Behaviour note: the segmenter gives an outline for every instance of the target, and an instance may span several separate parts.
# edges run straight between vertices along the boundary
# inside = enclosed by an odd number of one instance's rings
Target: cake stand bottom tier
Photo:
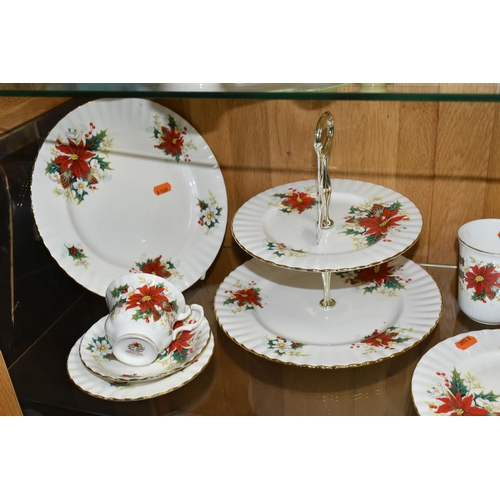
[[[331,273],[331,296],[336,305],[327,309],[319,305],[324,293],[321,273],[300,272],[272,266],[256,259],[249,260],[227,276],[216,293],[214,308],[218,322],[227,335],[244,348],[269,360],[308,367],[327,368],[353,367],[375,363],[402,353],[416,345],[431,333],[441,317],[442,299],[438,286],[424,269],[407,258],[401,256],[393,260],[374,267],[342,273]]]

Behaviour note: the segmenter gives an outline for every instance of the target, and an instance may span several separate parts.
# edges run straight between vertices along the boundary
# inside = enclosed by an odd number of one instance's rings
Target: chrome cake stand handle
[[[321,238],[322,230],[333,227],[334,222],[329,216],[329,208],[331,193],[331,183],[328,168],[328,161],[334,134],[334,122],[332,114],[327,111],[320,118],[317,124],[315,132],[315,139],[314,148],[316,152],[318,161],[318,195],[319,199],[318,210],[317,239],[317,245]],[[326,139],[323,144],[323,132],[326,127]]]
[[[331,195],[331,183],[328,168],[328,163],[334,132],[334,120],[332,114],[327,111],[320,118],[316,126],[314,147],[318,158],[318,199],[319,197],[316,242],[318,245],[321,238],[322,230],[331,228],[335,223],[329,216],[329,207]],[[324,293],[324,297],[320,302],[321,307],[328,309],[335,306],[335,301],[330,295],[330,289],[331,271],[324,271],[322,274]],[[326,139],[323,144],[323,132],[326,127]]]

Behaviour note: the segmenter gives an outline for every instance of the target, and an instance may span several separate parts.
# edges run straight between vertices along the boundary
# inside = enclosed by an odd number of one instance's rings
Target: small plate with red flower
[[[182,292],[203,276],[218,254],[225,234],[227,215],[227,195],[221,170],[207,142],[186,120],[166,107],[147,99],[125,98],[110,98],[91,101],[70,112],[50,132],[41,147],[35,162],[32,181],[32,206],[39,232],[52,256],[69,275],[86,288],[103,296],[109,283],[118,276],[131,272],[151,273],[167,278]]]
[[[133,383],[129,381],[123,382],[105,379],[89,371],[83,363],[79,353],[82,337],[75,343],[69,354],[67,362],[67,369],[69,377],[82,392],[99,399],[121,402],[145,400],[161,396],[174,391],[184,386],[199,376],[208,365],[213,355],[215,343],[213,335],[209,330],[209,326],[206,322],[205,327],[209,332],[209,338],[208,342],[197,358],[183,369],[176,372],[167,377],[148,381],[138,381]]]
[[[318,197],[316,180],[303,181],[286,184],[265,191],[248,200],[237,212],[232,222],[232,233],[237,243],[252,256],[270,264],[291,269],[307,271],[346,271],[375,265],[389,260],[403,253],[416,243],[422,230],[422,217],[417,207],[405,196],[388,188],[367,182],[345,179],[331,179],[330,217],[334,220],[333,228],[322,230],[321,239],[317,244]]]
[[[203,318],[202,322],[196,330],[190,331],[181,331],[168,347],[160,353],[154,362],[145,366],[129,366],[117,360],[113,353],[113,349],[107,339],[104,327],[107,315],[95,323],[83,337],[80,345],[79,352],[82,361],[86,368],[96,375],[114,382],[142,382],[160,379],[171,375],[184,368],[196,360],[208,343],[210,331],[207,320]],[[185,322],[189,323],[190,319],[186,318]],[[174,327],[181,326],[181,322]]]
[[[317,273],[299,272],[269,265],[257,259],[251,259],[228,275],[216,292],[214,307],[218,322],[227,335],[242,347],[255,354],[273,361],[313,368],[337,368],[361,366],[379,362],[403,353],[418,344],[432,332],[441,317],[442,300],[438,285],[423,268],[407,258],[400,256],[388,262],[359,270],[332,273],[330,293],[336,304],[327,310],[319,304],[324,297],[322,277]]]
[[[460,334],[444,340],[427,351],[416,366],[412,379],[412,394],[415,407],[418,413],[423,416],[500,416],[500,329],[486,329]]]

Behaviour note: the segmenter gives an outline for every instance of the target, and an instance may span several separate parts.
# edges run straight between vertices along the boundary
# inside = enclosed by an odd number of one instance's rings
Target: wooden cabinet
[[[419,242],[405,255],[418,263],[439,266],[435,274],[444,296],[446,325],[437,329],[434,338],[404,357],[373,367],[336,374],[338,386],[314,370],[301,377],[293,367],[280,367],[251,355],[236,346],[219,330],[220,356],[211,372],[220,373],[222,362],[233,376],[227,379],[215,377],[215,386],[220,389],[219,399],[209,399],[200,414],[247,414],[258,410],[246,408],[251,390],[273,394],[273,400],[283,403],[262,412],[279,413],[294,412],[307,391],[307,380],[324,389],[336,414],[412,414],[409,385],[412,371],[421,354],[439,340],[477,326],[462,317],[456,306],[454,276],[458,256],[456,236],[459,227],[468,220],[500,217],[500,96],[496,86],[430,86],[422,90],[396,85],[387,94],[361,93],[359,87],[348,86],[331,92],[305,94],[239,93],[219,94],[169,93],[157,91],[107,93],[116,97],[146,97],[161,103],[185,118],[207,141],[223,171],[229,202],[228,227],[221,251],[210,270],[202,287],[195,286],[188,297],[211,308],[216,287],[230,271],[249,257],[234,243],[229,225],[237,209],[247,200],[268,188],[296,181],[316,178],[317,159],[313,146],[316,123],[323,112],[329,110],[335,119],[335,133],[330,159],[330,176],[373,182],[400,192],[416,204],[423,216],[423,229]],[[33,162],[37,151],[50,127],[74,107],[97,96],[90,92],[59,93],[34,89],[21,96],[18,89],[7,89],[0,87],[0,167],[8,196],[10,178],[15,170],[16,153]],[[27,389],[22,364],[29,361],[36,339],[40,349],[50,344],[50,323],[60,321],[65,311],[84,299],[85,292],[71,284],[67,300],[49,321],[50,309],[58,300],[48,295],[42,331],[28,332],[30,325],[28,320],[15,322],[19,300],[12,288],[14,279],[4,268],[0,273],[10,296],[2,295],[4,305],[0,312],[1,330],[5,333],[0,346],[13,375],[13,381],[25,400],[37,400],[37,395]],[[183,396],[180,392],[146,407],[145,412],[173,413],[174,400]],[[238,384],[248,391],[237,409],[223,398],[224,391],[237,391]],[[0,246],[14,260],[12,241],[3,236]],[[365,390],[378,396],[362,405],[355,398]],[[60,353],[59,379],[66,376],[63,367],[69,342]],[[10,214],[1,214],[6,228],[16,215],[12,205]],[[24,201],[29,202],[29,177],[26,173],[26,190]],[[80,412],[91,411],[86,394],[87,402],[80,405]],[[270,375],[266,381],[257,372],[267,368]],[[96,321],[105,310],[100,304],[96,309]],[[210,311],[211,327],[216,330],[218,324]],[[385,403],[384,394],[392,401],[390,410]],[[321,413],[320,403],[309,411]],[[371,386],[366,384],[365,375],[372,379]],[[3,211],[9,210],[6,203],[0,203]],[[342,397],[346,405],[336,407]],[[9,158],[8,169],[1,159]],[[51,405],[72,406],[52,401]],[[35,236],[33,227],[25,228]],[[89,297],[90,304],[99,298]],[[189,390],[196,391],[196,383]]]

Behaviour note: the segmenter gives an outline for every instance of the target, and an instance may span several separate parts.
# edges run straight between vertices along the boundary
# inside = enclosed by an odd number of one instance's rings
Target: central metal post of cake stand
[[[329,215],[329,207],[331,195],[331,183],[328,168],[328,162],[334,134],[334,120],[332,114],[327,111],[320,118],[316,127],[314,148],[316,152],[318,161],[318,177],[317,175],[319,201],[318,208],[318,217],[316,239],[316,243],[319,244],[323,230],[333,228],[334,222]],[[323,271],[322,275],[324,291],[324,296],[320,303],[322,307],[328,309],[334,307],[336,302],[330,295],[330,287],[331,271]],[[326,132],[326,139],[323,144],[324,129]]]

